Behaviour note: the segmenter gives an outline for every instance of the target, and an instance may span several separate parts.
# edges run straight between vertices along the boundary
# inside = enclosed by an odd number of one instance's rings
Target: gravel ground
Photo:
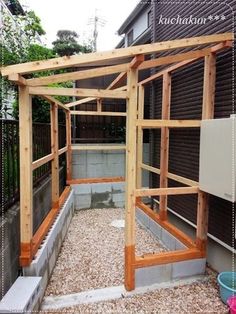
[[[209,313],[213,314],[224,314],[228,313],[227,307],[221,302],[216,281],[216,274],[210,271],[209,275],[206,281],[169,289],[163,289],[143,294],[107,302],[102,302],[84,305],[52,311],[42,311],[41,314],[61,313],[82,314],[90,314],[96,313],[107,314],[112,313],[116,314],[125,313],[130,314],[143,313],[147,314],[151,313],[164,314],[190,314],[201,313],[205,314]]]
[[[95,209],[93,210],[84,210],[76,212],[73,218],[63,245],[47,289],[45,295],[62,295],[84,291],[91,289],[102,288],[112,286],[122,285],[124,278],[124,228],[117,228],[110,225],[113,220],[118,219],[124,219],[124,209]],[[137,225],[136,232],[136,254],[140,255],[146,253],[166,251],[166,248],[144,229]]]

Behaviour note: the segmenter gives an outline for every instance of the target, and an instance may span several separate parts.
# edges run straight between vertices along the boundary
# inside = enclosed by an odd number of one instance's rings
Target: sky
[[[138,0],[91,0],[64,0],[20,0],[20,3],[28,9],[32,9],[40,17],[42,25],[47,34],[43,39],[43,43],[50,47],[52,42],[56,39],[56,34],[59,29],[67,29],[76,31],[80,35],[79,40],[81,43],[88,38],[92,36],[94,23],[92,23],[96,12],[102,24],[98,26],[97,51],[103,51],[113,49],[123,37],[116,35],[116,32],[137,4]]]

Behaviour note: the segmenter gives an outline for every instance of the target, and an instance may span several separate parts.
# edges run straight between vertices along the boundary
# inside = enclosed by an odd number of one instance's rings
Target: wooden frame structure
[[[123,178],[72,179],[71,166],[71,160],[72,150],[126,150],[126,212],[125,243],[125,288],[132,291],[135,287],[135,269],[143,267],[203,257],[206,255],[206,247],[208,220],[208,195],[199,190],[198,182],[168,172],[169,128],[195,128],[201,126],[201,121],[195,120],[170,120],[171,102],[171,73],[204,57],[205,62],[202,113],[202,119],[212,119],[214,115],[214,97],[216,65],[216,53],[232,46],[233,34],[227,33],[213,35],[183,39],[113,50],[109,52],[101,52],[8,66],[1,69],[2,75],[19,85],[20,141],[20,169],[21,191],[20,196],[21,230],[21,265],[26,266],[30,264],[41,242],[47,233],[69,192],[71,187],[66,188],[60,197],[59,190],[58,159],[60,154],[66,153],[67,159],[67,184],[115,181],[122,181]],[[73,114],[80,115],[99,115],[122,116],[126,117],[126,145],[71,145],[71,118]],[[187,249],[178,251],[139,256],[135,256],[135,210],[137,206],[186,245]],[[32,162],[32,112],[31,99],[32,95],[38,95],[45,98],[51,104],[51,154]],[[32,171],[47,162],[51,162],[52,176],[52,208],[37,232],[33,235],[32,212],[33,200]],[[196,237],[194,241],[168,222],[167,207],[168,195],[178,195],[181,194],[198,194],[197,226]],[[162,120],[144,120],[144,101],[145,85],[156,79],[163,79]],[[161,128],[161,146],[160,169],[144,164],[142,154],[143,132],[144,128]],[[107,75],[119,73],[115,80],[105,89],[58,88],[48,87],[48,84],[73,80],[80,80]],[[102,111],[102,98],[126,99],[126,112],[112,112]],[[66,147],[58,149],[58,123],[57,116],[58,108],[62,108],[66,116]],[[142,170],[149,171],[160,175],[160,188],[148,189],[142,188]],[[65,68],[77,67],[76,71],[30,79],[26,79],[23,75],[28,73]],[[145,60],[144,55],[180,48],[193,47],[198,46],[196,50]],[[139,83],[138,76],[140,71],[166,64],[171,65]],[[159,213],[153,211],[141,201],[142,196],[160,196]],[[70,108],[97,99],[97,110],[90,112],[76,110],[70,111]],[[81,98],[74,102],[63,104],[54,98],[55,95],[67,95]],[[168,187],[169,178],[186,186],[173,188]],[[81,67],[89,66],[94,68],[87,70],[77,70]],[[126,79],[128,84],[123,85]],[[199,49],[203,44],[205,48]]]

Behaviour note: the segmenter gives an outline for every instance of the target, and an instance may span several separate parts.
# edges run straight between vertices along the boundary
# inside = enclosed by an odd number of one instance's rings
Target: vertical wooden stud
[[[59,161],[58,148],[59,150],[58,143],[58,108],[57,104],[52,103],[50,112],[51,116],[51,150],[54,156],[52,161],[51,162],[51,167],[52,187],[52,207],[56,209],[59,205]]]
[[[102,112],[102,100],[103,99],[99,98],[97,100],[97,110],[98,112]]]
[[[205,57],[204,72],[203,100],[202,111],[202,119],[213,119],[214,117],[215,88],[216,70],[216,57],[213,53]],[[208,193],[199,190],[198,198],[197,221],[196,244],[199,249],[206,255],[207,238],[208,226],[209,204],[209,197]]]
[[[127,73],[127,87],[128,93],[127,108],[126,131],[126,197],[125,220],[125,288],[129,291],[135,289],[135,271],[134,267],[135,257],[135,202],[136,174],[136,131],[137,109],[137,93],[138,71],[134,68],[130,68]]]
[[[141,126],[139,126],[137,132],[137,188],[142,188],[142,170],[141,165],[143,161],[143,130]],[[144,86],[140,85],[138,89],[138,119],[143,119],[144,115]]]
[[[164,188],[168,187],[168,179],[169,145],[169,128],[167,127],[162,127],[161,130],[161,140],[160,163],[160,188]],[[162,119],[167,120],[171,119],[170,118],[170,110],[171,88],[171,74],[167,72],[163,76],[163,80],[162,103]],[[162,195],[161,197],[160,195],[159,211],[160,219],[163,220],[167,220],[167,197],[166,195]]]
[[[20,227],[21,249],[20,262],[21,266],[25,266],[29,265],[32,260],[32,248],[33,226],[33,190],[32,167],[32,106],[31,97],[29,94],[29,88],[26,86],[19,86],[19,121],[20,143]]]
[[[72,178],[72,158],[71,141],[71,116],[70,111],[66,111],[66,135],[67,151],[66,155],[67,165],[67,180],[71,180]]]

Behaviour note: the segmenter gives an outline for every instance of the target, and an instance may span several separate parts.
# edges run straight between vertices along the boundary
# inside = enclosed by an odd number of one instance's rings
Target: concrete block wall
[[[102,208],[120,208],[124,207],[125,203],[125,182],[114,182],[112,183],[104,183],[82,184],[76,184],[72,186],[74,193],[75,205],[75,209]]]
[[[99,151],[72,151],[72,176],[74,179],[83,178],[106,177],[125,176],[125,152],[121,150],[122,151],[110,151]],[[149,162],[149,144],[144,143],[143,148],[143,161],[148,164]],[[149,186],[149,173],[145,171],[143,173],[143,186]]]
[[[176,262],[163,265],[159,265],[141,268],[135,270],[135,288],[139,287],[152,285],[158,283],[171,281],[183,278],[188,277],[204,274],[206,266],[206,258],[201,258],[180,262]],[[140,224],[150,232],[160,241],[161,241],[164,246],[171,251],[181,250],[187,247],[166,230],[153,220],[145,213],[140,209],[136,207],[136,218],[139,224]]]

